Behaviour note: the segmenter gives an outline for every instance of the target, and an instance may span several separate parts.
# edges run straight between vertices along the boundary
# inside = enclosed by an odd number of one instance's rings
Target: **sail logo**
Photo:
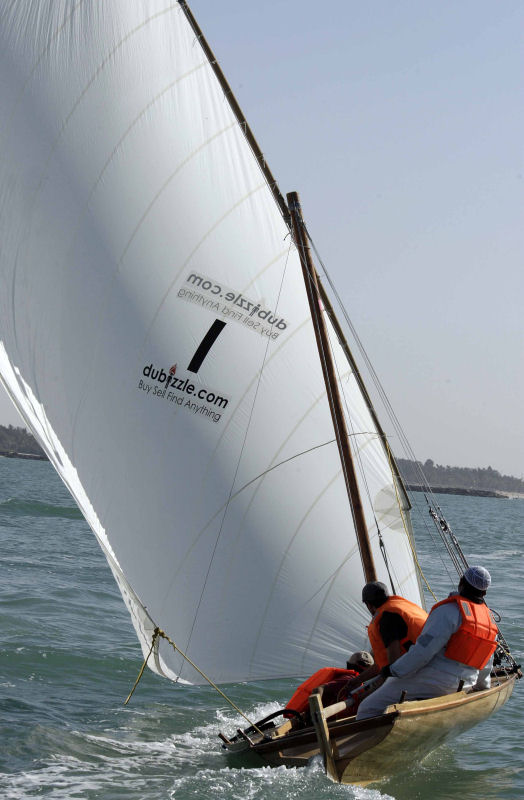
[[[262,301],[256,302],[248,298],[241,292],[235,291],[199,273],[191,272],[185,280],[184,286],[179,289],[177,296],[181,299],[199,306],[231,321],[239,323],[258,334],[276,340],[288,327],[287,320],[265,305]]]
[[[208,387],[196,386],[193,382],[195,378],[176,376],[177,365],[175,364],[167,370],[157,367],[152,362],[142,368],[142,377],[138,383],[138,389],[153,398],[162,400],[184,409],[195,415],[208,419],[213,422],[218,423],[222,417],[222,413],[228,406],[230,398],[222,393],[218,393]]]

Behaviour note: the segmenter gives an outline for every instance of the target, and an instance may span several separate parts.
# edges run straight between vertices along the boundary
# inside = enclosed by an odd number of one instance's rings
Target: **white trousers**
[[[382,714],[387,706],[399,702],[402,691],[407,690],[406,700],[426,699],[452,693],[458,690],[459,679],[452,675],[443,673],[435,670],[422,669],[415,676],[408,678],[388,678],[382,686],[362,701],[357,711],[357,720],[369,718]]]

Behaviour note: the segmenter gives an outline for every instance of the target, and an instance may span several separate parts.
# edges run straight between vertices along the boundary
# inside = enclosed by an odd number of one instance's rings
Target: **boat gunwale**
[[[504,690],[512,691],[518,675],[514,673],[497,676],[498,680],[497,684],[487,689],[456,693],[423,700],[415,700],[389,705],[384,714],[366,719],[358,720],[351,718],[328,722],[330,736],[336,741],[337,738],[353,734],[363,733],[374,728],[379,728],[391,725],[391,729],[404,718],[419,715],[427,715],[442,712],[463,706],[483,699]],[[281,750],[315,741],[317,737],[313,726],[300,730],[291,730],[279,736],[258,742],[250,742],[246,750],[262,754],[270,753],[276,750]],[[231,752],[235,752],[235,749],[223,746]]]
[[[356,733],[364,732],[375,727],[392,726],[399,713],[395,710],[374,718],[357,721],[348,717],[347,719],[333,721],[329,726],[330,734],[337,736],[345,735],[349,732]],[[282,748],[283,743],[295,746],[300,743],[306,744],[310,741],[316,741],[316,734],[313,726],[308,726],[307,728],[292,730],[268,740],[263,740],[259,742],[250,742],[249,749],[255,752],[265,752]]]
[[[508,687],[510,683],[515,683],[518,677],[516,673],[502,677],[497,675],[498,683],[488,689],[473,690],[457,692],[452,694],[419,700],[406,701],[403,703],[392,704],[386,708],[392,710],[396,710],[398,715],[403,717],[437,712],[447,710],[477,701],[499,692]]]

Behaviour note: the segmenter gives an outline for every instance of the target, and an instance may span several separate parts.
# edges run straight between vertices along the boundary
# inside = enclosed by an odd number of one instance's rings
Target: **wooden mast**
[[[314,329],[331,413],[345,480],[366,582],[376,581],[377,577],[359,490],[337,383],[327,332],[321,310],[319,296],[318,277],[311,256],[308,240],[305,231],[298,193],[292,192],[287,194],[287,198],[293,230],[294,239],[299,255]]]

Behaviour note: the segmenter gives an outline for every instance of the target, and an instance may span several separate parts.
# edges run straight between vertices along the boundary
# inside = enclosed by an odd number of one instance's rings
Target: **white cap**
[[[481,591],[486,591],[489,587],[491,583],[491,577],[489,572],[483,567],[478,565],[468,567],[464,573],[464,579],[473,587]]]

